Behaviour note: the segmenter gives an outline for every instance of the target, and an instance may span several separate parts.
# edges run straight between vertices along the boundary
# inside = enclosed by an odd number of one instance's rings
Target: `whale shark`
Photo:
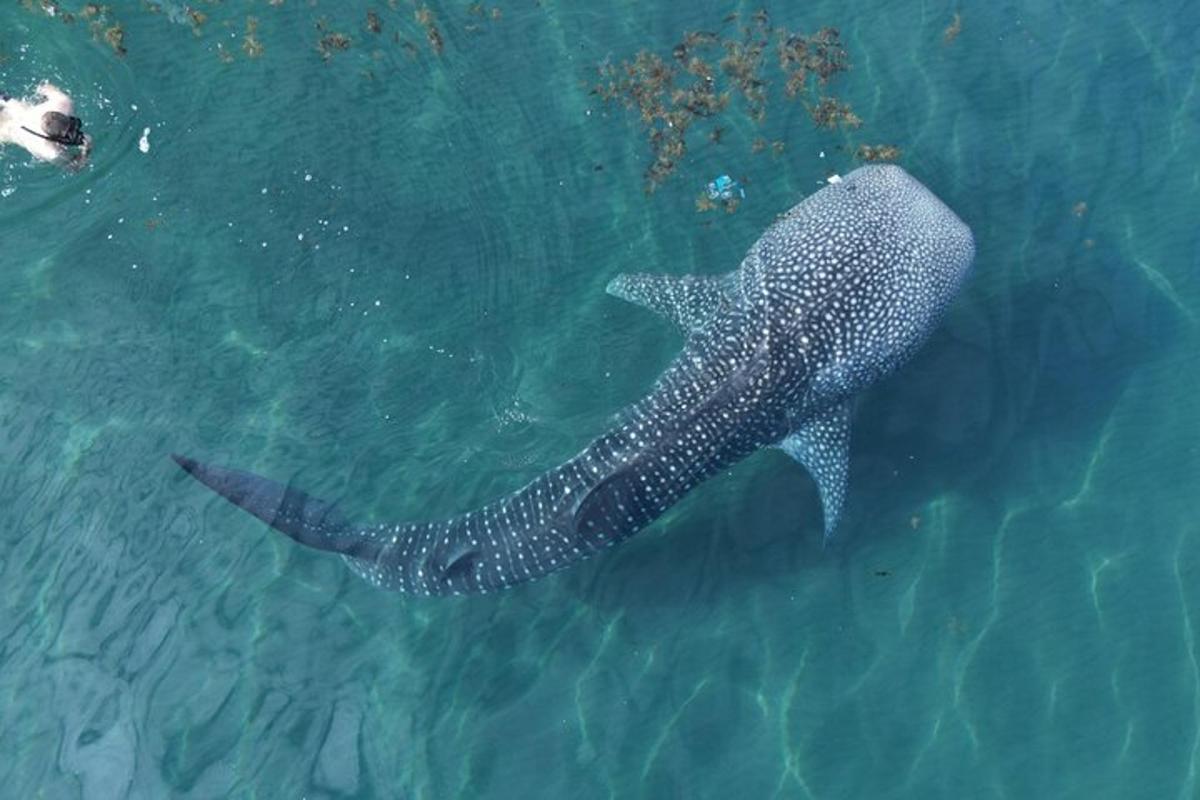
[[[800,464],[814,478],[822,506],[824,542],[834,535],[846,497],[852,406],[855,396],[908,360],[930,334],[971,269],[976,249],[970,228],[927,188],[897,165],[866,165],[830,182],[778,217],[748,251],[736,270],[718,275],[621,274],[608,283],[607,292],[664,316],[685,336],[683,348],[645,397],[620,413],[617,423],[569,460],[516,491],[474,511],[435,522],[360,524],[347,519],[336,506],[283,482],[174,455],[175,461],[201,483],[302,545],[341,555],[353,570],[379,588],[420,595],[486,593],[542,577],[617,544],[643,529],[705,479],[764,448],[778,448]]]

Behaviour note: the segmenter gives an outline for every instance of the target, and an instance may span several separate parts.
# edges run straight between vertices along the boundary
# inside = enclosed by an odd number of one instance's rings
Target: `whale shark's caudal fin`
[[[731,305],[737,287],[735,274],[715,276],[679,276],[636,274],[621,274],[608,283],[606,291],[614,296],[642,306],[661,315],[674,323],[686,334],[702,328],[723,309]]]
[[[365,559],[378,556],[379,544],[359,533],[358,529],[343,517],[333,504],[320,500],[294,488],[251,473],[208,465],[173,453],[172,458],[188,473],[215,492],[301,544],[320,550],[334,552]]]
[[[849,455],[850,421],[850,402],[844,401],[825,410],[805,423],[802,427],[782,440],[778,446],[804,466],[817,484],[824,512],[824,542],[828,544],[838,524],[847,488]]]

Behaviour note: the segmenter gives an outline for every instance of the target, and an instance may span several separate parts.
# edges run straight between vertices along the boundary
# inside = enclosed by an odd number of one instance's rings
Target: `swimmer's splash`
[[[0,145],[12,144],[20,147],[38,160],[59,165],[71,170],[77,170],[86,165],[92,149],[92,138],[83,131],[82,121],[74,115],[73,99],[52,83],[42,82],[37,88],[33,97],[21,99],[0,92]]]

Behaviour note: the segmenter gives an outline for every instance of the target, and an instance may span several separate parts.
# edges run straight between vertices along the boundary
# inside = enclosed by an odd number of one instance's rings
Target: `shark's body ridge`
[[[486,592],[540,577],[634,535],[706,478],[762,448],[776,445],[804,465],[817,482],[823,506],[825,537],[833,534],[843,505],[848,469],[850,402],[854,395],[900,365],[920,346],[969,271],[974,255],[974,240],[967,226],[927,189],[898,166],[866,166],[817,191],[782,216],[760,237],[734,272],[715,277],[623,275],[610,282],[608,292],[658,312],[676,323],[687,337],[683,349],[646,397],[625,411],[618,426],[598,438],[576,456],[517,491],[478,510],[435,523],[354,525],[328,504],[266,478],[174,457],[186,471],[231,501],[304,545],[342,554],[350,566],[377,587],[428,595]]]

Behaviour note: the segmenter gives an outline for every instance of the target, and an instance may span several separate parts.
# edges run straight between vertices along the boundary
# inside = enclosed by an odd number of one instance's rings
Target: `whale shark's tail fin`
[[[196,479],[220,495],[301,544],[320,550],[339,553],[362,559],[370,559],[378,556],[380,544],[363,534],[343,517],[334,504],[323,501],[294,488],[251,473],[207,465],[181,455],[172,454],[173,460]]]

